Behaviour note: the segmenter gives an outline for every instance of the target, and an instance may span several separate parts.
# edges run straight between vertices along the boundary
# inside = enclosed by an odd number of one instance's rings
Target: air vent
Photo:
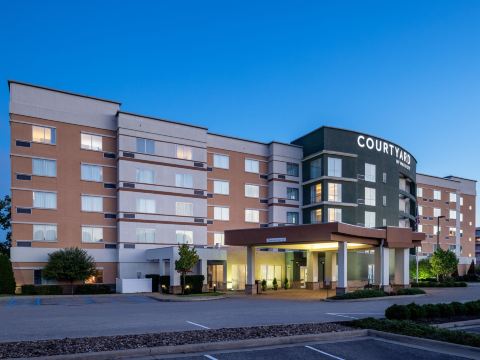
[[[201,162],[194,162],[194,167],[198,167],[203,168],[203,163]]]
[[[134,183],[124,182],[123,185],[124,188],[135,188],[135,184]]]
[[[114,159],[116,158],[116,154],[115,153],[111,153],[105,152],[103,155],[104,158],[109,158]],[[124,155],[125,157],[125,152]]]
[[[282,174],[278,175],[278,179],[285,179],[286,178],[285,175],[280,175]]]
[[[104,188],[110,189],[114,189],[116,188],[116,184],[112,183],[104,183]]]
[[[105,249],[116,249],[117,247],[117,245],[115,244],[105,244]]]
[[[27,141],[16,140],[16,146],[23,147],[31,147],[31,143]]]
[[[133,153],[129,152],[123,152],[123,156],[129,158],[134,158],[135,156]]]
[[[30,181],[31,179],[31,175],[23,174],[17,174],[16,177],[17,180],[25,180]]]
[[[357,199],[357,204],[365,204],[365,200],[363,199]]]
[[[360,180],[365,180],[365,176],[362,174],[357,174],[357,179]]]
[[[260,203],[267,204],[268,204],[268,199],[260,199]]]
[[[198,196],[202,196],[204,195],[204,191],[202,190],[194,190],[194,195]]]
[[[278,199],[278,203],[283,204],[285,204],[287,202],[283,199]]]
[[[212,193],[208,193],[207,196],[207,198],[213,198],[213,194]]]
[[[125,213],[124,215],[123,213],[123,218],[128,219],[133,219],[135,218],[135,214],[129,213]]]
[[[31,211],[33,211],[29,208],[21,208],[17,207],[16,209],[17,213],[22,214],[31,214]]]
[[[29,241],[17,241],[17,247],[31,247],[31,242]]]
[[[204,219],[202,218],[194,218],[194,222],[197,223],[204,223]]]
[[[212,167],[207,167],[207,171],[211,171],[209,172],[213,171],[213,168]]]
[[[125,249],[135,249],[135,244],[131,244],[125,243],[124,246]]]
[[[263,179],[268,180],[268,175],[260,175],[260,178]]]
[[[268,224],[260,224],[260,227],[263,228],[269,227],[268,226]]]
[[[211,225],[212,223],[213,225],[213,220],[207,220],[207,224]]]
[[[116,214],[112,213],[105,213],[104,216],[105,219],[116,219]]]

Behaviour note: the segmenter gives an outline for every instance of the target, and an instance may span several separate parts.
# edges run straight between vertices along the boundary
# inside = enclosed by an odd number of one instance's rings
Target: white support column
[[[256,254],[255,247],[251,246],[247,246],[247,272],[245,290],[246,294],[253,295],[257,293],[257,289],[255,283],[255,260]]]
[[[175,258],[171,258],[173,259],[170,259],[170,292],[176,294],[181,293],[181,288],[180,273],[178,273],[175,269]]]
[[[205,276],[204,277],[203,286],[203,291],[207,291],[208,289],[208,275],[207,264],[207,260],[205,259],[200,259],[200,265],[201,275]]]
[[[386,291],[390,291],[389,268],[389,248],[383,247],[385,246],[380,246],[375,249],[375,279],[374,283]]]
[[[318,277],[318,252],[308,251],[307,254],[307,278],[306,285],[307,289],[314,290],[318,290],[319,288]]]
[[[346,293],[348,289],[347,276],[347,261],[348,263],[347,254],[347,242],[338,242],[338,278],[336,290],[336,294],[342,294]]]
[[[395,251],[395,285],[403,287],[408,287],[410,283],[409,274],[409,249],[404,249],[397,248]]]

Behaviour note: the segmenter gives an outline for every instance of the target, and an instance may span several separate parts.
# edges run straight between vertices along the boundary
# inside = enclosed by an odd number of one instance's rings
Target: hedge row
[[[413,287],[467,287],[467,283],[462,281],[448,281],[444,282],[428,281],[419,281],[418,283],[414,282],[410,285]]]
[[[58,295],[69,294],[71,293],[71,289],[69,285],[21,285],[21,295]],[[91,294],[110,294],[115,292],[115,286],[106,284],[84,284],[82,285],[74,285],[74,294],[84,295]]]
[[[443,329],[428,325],[420,324],[410,321],[391,320],[367,318],[366,319],[356,320],[348,323],[353,327],[364,328],[410,336],[419,337],[440,341],[476,347],[480,347],[480,336],[475,334],[467,333],[463,331],[455,331]]]
[[[358,290],[340,295],[333,296],[329,299],[340,300],[358,299],[367,298],[371,298],[388,296],[401,295],[411,295],[426,294],[422,289],[414,288],[402,288],[394,292],[388,293],[381,290],[375,289],[368,289]]]
[[[413,303],[406,305],[393,305],[386,309],[385,313],[386,319],[397,320],[418,320],[429,319],[448,318],[464,316],[476,316],[480,315],[480,300],[463,303],[455,302],[447,304],[430,304],[420,305]]]

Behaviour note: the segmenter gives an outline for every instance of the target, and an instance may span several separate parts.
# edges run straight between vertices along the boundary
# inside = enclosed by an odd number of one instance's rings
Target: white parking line
[[[210,355],[205,355],[203,356],[211,360],[218,360],[218,359]]]
[[[334,313],[325,313],[328,315],[336,316],[341,317],[353,319],[359,319],[356,317],[345,315]]]
[[[330,357],[334,359],[341,360],[345,360],[344,358],[338,357],[328,353],[315,348],[307,345],[308,346],[304,346],[309,349],[317,352]]]
[[[190,321],[186,321],[186,322],[199,327],[206,329],[210,329],[209,327],[196,323]]]

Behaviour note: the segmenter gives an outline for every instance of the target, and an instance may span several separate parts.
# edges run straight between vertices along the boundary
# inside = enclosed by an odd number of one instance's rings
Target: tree
[[[467,275],[474,276],[475,276],[475,263],[473,259],[472,261],[467,272]]]
[[[429,259],[421,259],[418,263],[418,278],[421,279],[426,279],[431,278],[435,276],[432,272],[431,265]],[[416,262],[417,261],[414,260],[410,261],[410,277],[412,280],[416,280]]]
[[[183,279],[182,286],[182,294],[186,293],[185,292],[185,277],[188,272],[191,272],[192,269],[199,260],[199,257],[194,247],[191,247],[187,244],[181,244],[178,249],[179,259],[175,261],[175,270],[180,273]]]
[[[97,275],[96,265],[94,259],[85,250],[77,248],[68,248],[64,249],[61,249],[49,254],[49,259],[47,264],[43,270],[42,275],[47,279],[51,279],[63,282],[69,282],[71,286],[71,290],[73,295],[73,283],[76,281],[81,281],[83,282],[89,278]]]
[[[0,254],[4,254],[10,257],[11,237],[11,199],[9,195],[5,195],[5,197],[0,200],[0,228],[7,231],[6,236],[5,242],[0,241]]]
[[[449,250],[445,250],[438,248],[430,259],[430,262],[433,274],[442,280],[451,275],[457,268],[458,264],[458,260],[454,252]]]
[[[0,254],[0,294],[14,294],[15,292],[16,285],[13,272],[12,267],[10,260],[7,255]]]

